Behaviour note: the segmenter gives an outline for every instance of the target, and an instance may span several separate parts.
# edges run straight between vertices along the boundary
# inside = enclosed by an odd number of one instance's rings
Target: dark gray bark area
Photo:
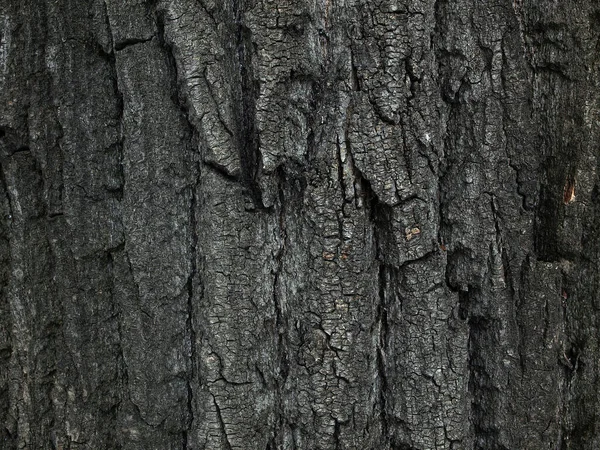
[[[599,247],[600,195],[597,170],[600,135],[600,8],[594,1],[475,0],[339,1],[193,0],[1,0],[0,13],[0,449],[269,449],[600,449]]]

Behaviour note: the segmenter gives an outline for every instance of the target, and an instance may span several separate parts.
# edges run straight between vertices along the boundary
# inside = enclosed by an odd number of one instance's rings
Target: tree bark
[[[600,449],[599,250],[600,6],[594,1],[506,0],[230,0],[0,0],[0,449],[268,449]]]

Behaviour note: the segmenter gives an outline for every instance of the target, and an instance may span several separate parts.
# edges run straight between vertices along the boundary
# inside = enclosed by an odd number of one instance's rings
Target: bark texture
[[[600,131],[600,7],[595,1],[505,0],[0,0],[0,449],[243,449],[247,450],[380,449],[600,449],[600,253],[600,182],[598,178]]]

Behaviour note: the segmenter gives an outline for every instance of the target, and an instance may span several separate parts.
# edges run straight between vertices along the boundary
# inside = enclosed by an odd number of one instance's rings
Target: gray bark
[[[600,449],[599,249],[600,195],[597,168],[600,137],[600,7],[595,1],[505,0],[268,0],[0,0],[0,449],[299,449]]]

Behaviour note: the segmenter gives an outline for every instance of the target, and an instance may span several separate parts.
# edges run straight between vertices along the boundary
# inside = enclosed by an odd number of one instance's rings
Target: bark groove
[[[0,449],[398,449],[594,449],[600,447],[599,251],[600,207],[598,160],[600,97],[600,9],[593,1],[448,0],[168,0],[2,0],[0,8]]]

